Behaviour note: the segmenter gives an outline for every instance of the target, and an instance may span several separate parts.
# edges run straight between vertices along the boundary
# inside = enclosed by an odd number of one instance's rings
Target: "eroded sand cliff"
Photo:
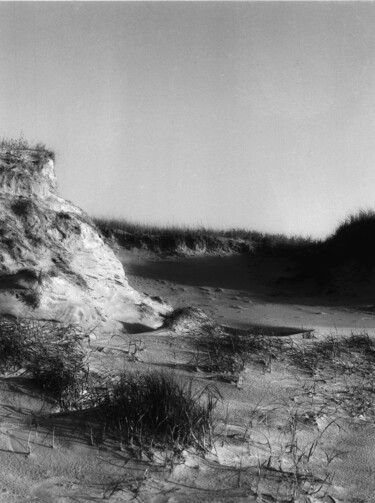
[[[123,267],[110,248],[106,245],[88,216],[78,207],[58,196],[54,162],[48,152],[28,149],[19,152],[0,150],[0,313],[21,316],[31,316],[38,319],[52,319],[67,323],[77,323],[86,328],[97,328],[107,332],[136,326],[158,328],[163,322],[163,316],[172,309],[160,300],[139,293],[129,286]]]

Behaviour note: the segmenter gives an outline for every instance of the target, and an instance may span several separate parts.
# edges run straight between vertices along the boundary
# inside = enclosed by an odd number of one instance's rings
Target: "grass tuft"
[[[313,341],[310,344],[302,346],[294,345],[293,350],[290,354],[293,361],[299,368],[310,371],[313,375],[319,372],[326,372],[330,370],[336,373],[354,373],[366,375],[371,372],[375,363],[375,343],[374,339],[370,337],[368,333],[364,332],[359,334],[352,334],[348,336],[329,335],[325,340],[317,342]]]
[[[197,353],[191,363],[195,366],[206,372],[222,374],[238,374],[244,371],[248,363],[250,363],[261,366],[264,370],[271,371],[272,360],[279,354],[280,355],[283,349],[284,343],[280,338],[273,336],[268,336],[260,333],[256,334],[250,332],[228,327],[221,327],[221,330],[206,328],[201,329],[199,337],[197,339]]]
[[[87,384],[88,372],[86,364],[86,357],[80,345],[82,334],[77,328],[71,325],[65,326],[52,322],[46,322],[42,323],[30,320],[17,320],[4,317],[0,317],[0,372],[5,373],[12,373],[22,370],[36,380],[37,385],[41,387],[46,396],[53,399],[64,410],[81,407],[82,396]]]
[[[172,375],[158,372],[142,373],[123,372],[119,381],[113,388],[111,393],[107,393],[100,407],[101,413],[108,428],[113,429],[120,432],[122,441],[142,446],[160,444],[181,448],[193,445],[200,449],[206,449],[212,437],[212,413],[221,397],[217,387],[209,385],[199,390],[194,390],[192,382],[188,384],[180,384]]]
[[[178,382],[173,375],[155,372],[145,373],[123,372],[118,379],[104,379],[89,372],[86,355],[81,346],[82,335],[74,326],[65,326],[51,322],[40,323],[28,320],[18,320],[0,317],[0,372],[13,374],[21,372],[33,378],[48,399],[52,399],[62,410],[83,409],[89,408],[97,411],[99,421],[106,431],[112,431],[121,438],[121,442],[135,444],[143,448],[148,448],[154,445],[170,446],[178,450],[191,445],[204,451],[212,444],[213,419],[212,414],[221,396],[215,385],[208,385],[201,389],[196,389],[192,382],[185,384]]]

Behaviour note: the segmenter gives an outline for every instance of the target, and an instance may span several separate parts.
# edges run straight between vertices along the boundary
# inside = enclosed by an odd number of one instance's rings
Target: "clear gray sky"
[[[375,207],[375,3],[320,2],[294,3],[98,2],[30,3],[0,2],[0,136],[19,137],[21,130],[29,141],[43,141],[56,151],[60,193],[93,215],[122,217],[147,223],[203,225],[218,227],[244,227],[267,231],[322,236],[333,230],[338,221],[356,209]]]

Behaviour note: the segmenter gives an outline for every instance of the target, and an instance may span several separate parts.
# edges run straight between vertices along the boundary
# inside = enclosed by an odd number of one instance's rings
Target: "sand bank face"
[[[165,303],[151,299],[130,287],[121,264],[112,251],[103,241],[88,216],[81,210],[58,196],[56,190],[57,186],[52,159],[37,158],[27,150],[14,161],[7,163],[6,153],[0,154],[0,208],[3,216],[0,223],[1,229],[2,252],[0,258],[0,297],[2,314],[12,314],[18,316],[31,316],[37,319],[51,319],[66,323],[78,324],[87,329],[95,328],[106,331],[122,330],[125,323],[135,323],[154,328],[162,324],[164,315],[171,310]]]

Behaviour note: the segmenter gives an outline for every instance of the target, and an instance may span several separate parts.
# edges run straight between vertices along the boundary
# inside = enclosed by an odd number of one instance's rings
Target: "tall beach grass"
[[[126,248],[141,248],[157,252],[180,253],[246,253],[260,251],[267,253],[288,253],[297,251],[313,244],[313,239],[298,236],[288,236],[281,234],[270,234],[238,228],[226,229],[217,229],[200,226],[193,227],[185,226],[162,226],[138,223],[123,219],[94,218],[94,222],[105,237],[116,239],[120,245]]]

